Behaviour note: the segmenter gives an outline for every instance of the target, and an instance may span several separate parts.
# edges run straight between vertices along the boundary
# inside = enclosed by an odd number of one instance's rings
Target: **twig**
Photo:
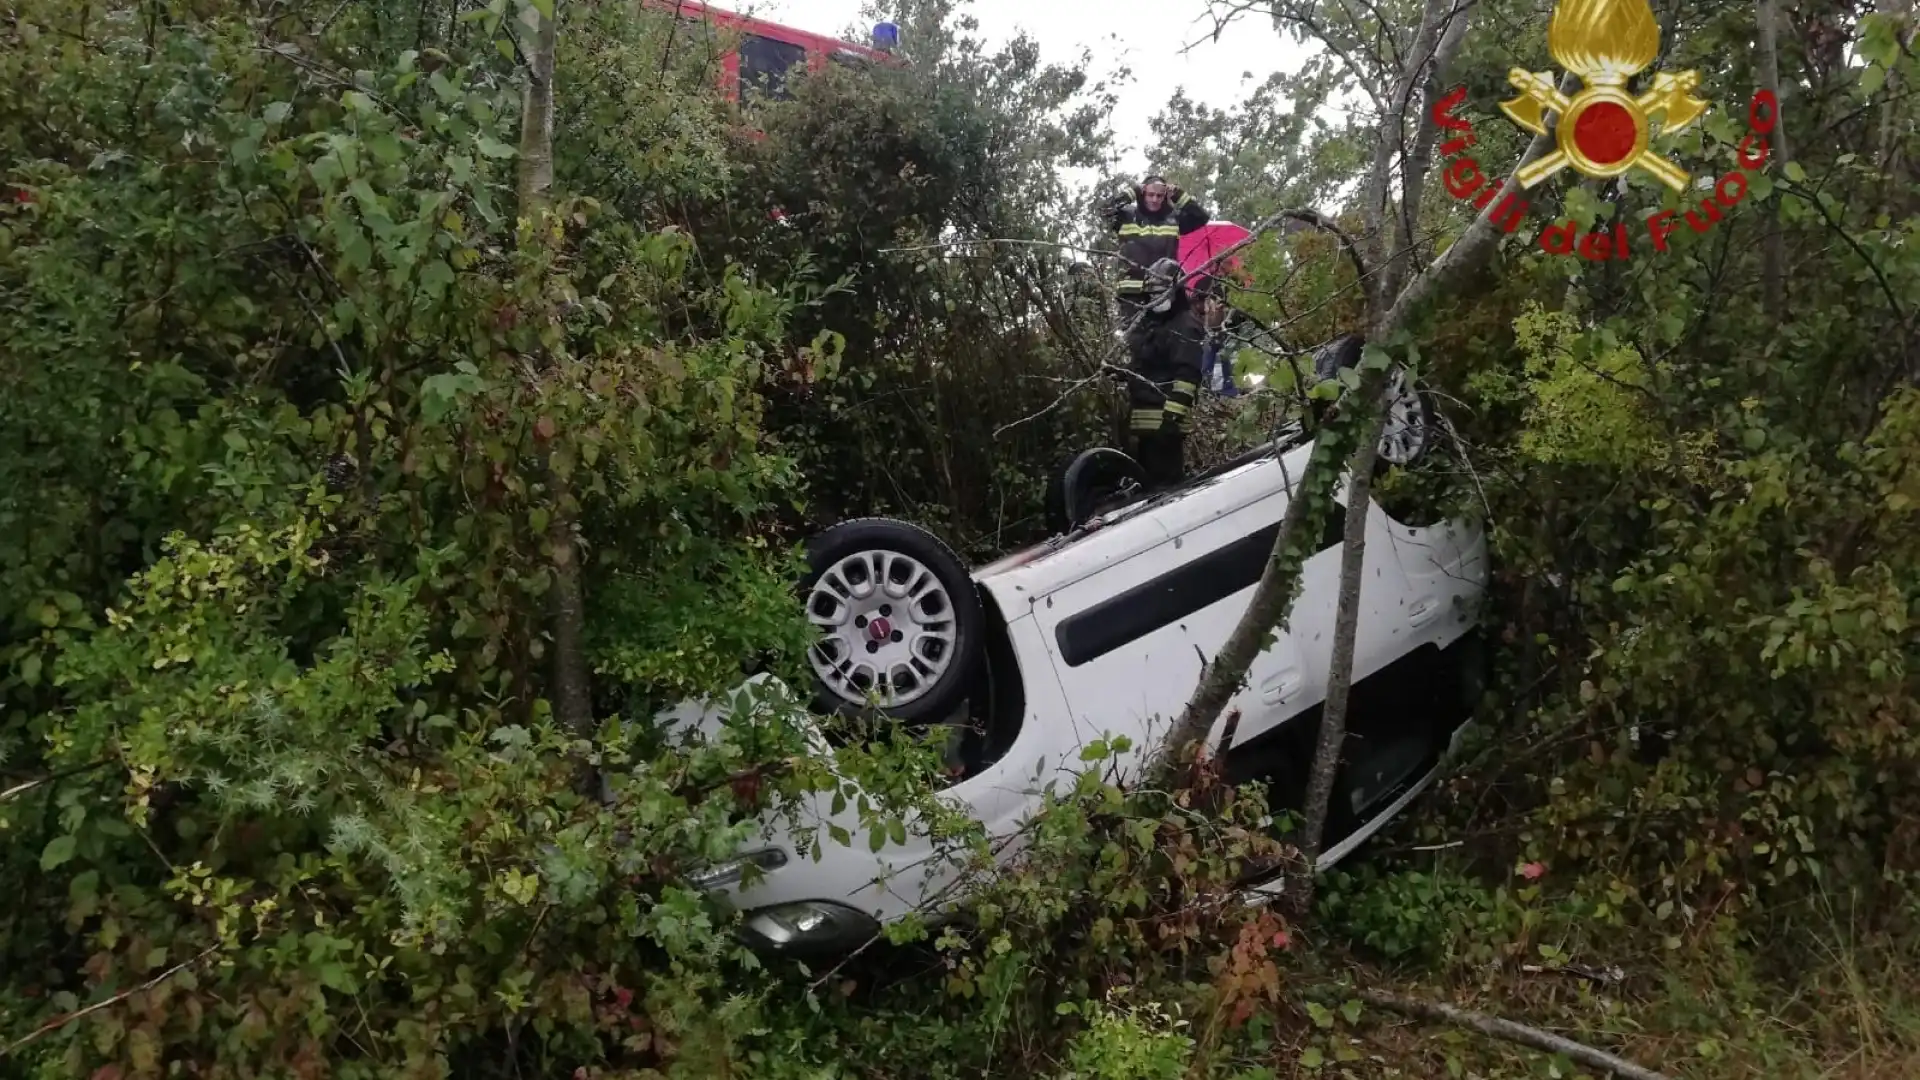
[[[1059,241],[1031,239],[989,237],[982,238],[890,247],[878,249],[876,254],[890,254],[942,250],[975,246],[990,247],[996,245],[1038,247],[1103,256],[1116,256],[1118,251]]]
[[[7,802],[40,786],[58,781],[96,769],[108,763],[110,759],[101,759],[83,765],[75,766],[54,772],[46,776],[25,781],[0,792],[0,803]]]
[[[1374,989],[1360,988],[1354,992],[1361,1001],[1389,1010],[1423,1019],[1451,1023],[1493,1037],[1547,1052],[1562,1054],[1579,1063],[1628,1080],[1670,1080],[1668,1076],[1641,1067],[1614,1055],[1552,1033],[1487,1014],[1459,1008],[1448,1004],[1407,998]]]
[[[1046,416],[1061,407],[1078,392],[1110,375],[1118,375],[1129,379],[1148,382],[1144,377],[1124,367],[1103,361],[1095,373],[1070,384],[1050,403],[1032,414],[1022,417],[996,428],[993,433],[995,438],[1008,431]]]
[[[88,1006],[49,1021],[22,1038],[0,1049],[0,1058],[6,1058],[41,1038],[91,1014],[126,1000],[136,994],[147,991],[201,961],[219,949],[219,944],[214,944],[193,957],[164,971],[146,982]]]

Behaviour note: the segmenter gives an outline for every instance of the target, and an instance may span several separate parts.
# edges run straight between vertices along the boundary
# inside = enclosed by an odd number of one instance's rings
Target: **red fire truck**
[[[858,66],[874,63],[896,64],[901,61],[890,52],[897,43],[897,27],[885,22],[874,27],[872,45],[856,44],[762,20],[690,0],[642,0],[648,8],[677,15],[688,23],[700,42],[713,48],[718,64],[717,87],[728,101],[739,102],[745,94],[782,99],[788,97],[787,75],[795,66],[804,64],[809,71],[819,71],[828,63]]]

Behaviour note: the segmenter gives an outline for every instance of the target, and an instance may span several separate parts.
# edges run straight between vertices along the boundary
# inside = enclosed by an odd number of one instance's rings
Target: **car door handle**
[[[1286,671],[1269,678],[1262,684],[1261,693],[1262,701],[1267,704],[1279,704],[1283,702],[1300,688],[1302,680],[1298,671]]]
[[[1412,626],[1417,627],[1422,626],[1431,621],[1439,612],[1439,607],[1431,597],[1417,600],[1409,612],[1409,621]]]

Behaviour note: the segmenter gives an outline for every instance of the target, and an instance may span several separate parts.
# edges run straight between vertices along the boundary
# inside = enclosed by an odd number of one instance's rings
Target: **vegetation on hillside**
[[[1233,899],[1239,869],[1274,854],[1259,789],[1120,790],[1096,767],[1028,826],[1029,851],[953,925],[897,927],[893,941],[825,971],[754,956],[686,874],[734,850],[758,809],[788,807],[837,783],[802,734],[802,703],[762,690],[711,740],[664,739],[648,719],[686,697],[729,696],[754,666],[804,686],[795,543],[824,522],[878,512],[913,518],[982,559],[1041,536],[1044,480],[1068,453],[1114,437],[1125,406],[1096,375],[1113,333],[1071,273],[1087,207],[1059,170],[1109,165],[1108,88],[1023,40],[985,47],[955,0],[895,4],[907,66],[800,77],[793,100],[737,110],[713,93],[715,43],[635,4],[478,0],[10,0],[0,13],[0,873],[0,1074],[52,1077],[1175,1077],[1580,1075],[1573,1061],[1393,1018],[1357,991],[1395,984],[1539,1023],[1679,1076],[1901,1076],[1920,1068],[1915,988],[1920,608],[1920,179],[1912,5],[1660,2],[1664,69],[1694,68],[1714,112],[1666,149],[1698,176],[1732,171],[1756,86],[1783,102],[1770,159],[1722,221],[1612,262],[1543,254],[1525,228],[1413,315],[1407,338],[1455,436],[1431,465],[1382,478],[1376,496],[1430,514],[1465,508],[1490,522],[1497,677],[1451,778],[1321,888],[1310,911],[1246,908]],[[1222,111],[1177,98],[1158,123],[1153,163],[1241,221],[1312,203],[1414,275],[1445,254],[1469,220],[1435,169],[1413,193],[1368,190],[1381,118],[1316,111],[1343,85],[1383,98],[1437,0],[1268,0],[1222,32],[1309,37],[1315,58]],[[1324,231],[1263,237],[1243,305],[1299,349],[1380,316]],[[1504,174],[1523,141],[1496,110],[1512,66],[1548,71],[1543,12],[1512,0],[1481,0],[1441,68],[1468,91],[1478,161]],[[885,794],[846,843],[888,842],[920,811],[987,868],[983,839],[931,803],[941,755],[906,736],[838,748],[836,766]],[[1531,199],[1589,229],[1699,202],[1641,182],[1599,184],[1562,174]],[[1259,437],[1293,390],[1283,363],[1241,404],[1209,413],[1211,454]],[[528,90],[555,22],[551,188],[527,186]]]

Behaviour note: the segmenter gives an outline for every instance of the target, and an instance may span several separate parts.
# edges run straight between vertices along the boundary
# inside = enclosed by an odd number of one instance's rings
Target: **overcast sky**
[[[1275,70],[1295,70],[1303,58],[1303,47],[1282,37],[1263,16],[1242,17],[1213,43],[1206,0],[1104,0],[1096,6],[1091,0],[973,0],[964,7],[977,19],[988,45],[998,45],[1024,30],[1036,39],[1048,61],[1072,62],[1084,46],[1094,53],[1097,77],[1124,65],[1132,68],[1132,82],[1123,88],[1113,122],[1124,170],[1144,171],[1150,119],[1177,88],[1184,88],[1190,97],[1217,108],[1234,104]],[[862,42],[870,31],[861,15],[864,0],[707,0],[715,6],[731,8],[808,31],[838,35],[857,27]]]

